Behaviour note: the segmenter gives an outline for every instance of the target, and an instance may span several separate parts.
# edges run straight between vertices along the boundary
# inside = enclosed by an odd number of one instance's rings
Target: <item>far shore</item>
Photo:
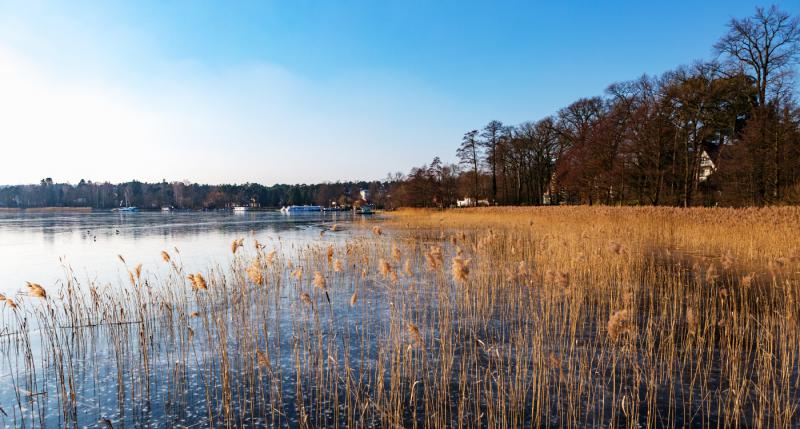
[[[0,213],[4,213],[9,212],[13,213],[17,212],[36,213],[63,212],[84,213],[88,213],[92,211],[92,207],[47,207],[25,208],[16,208],[0,207]]]

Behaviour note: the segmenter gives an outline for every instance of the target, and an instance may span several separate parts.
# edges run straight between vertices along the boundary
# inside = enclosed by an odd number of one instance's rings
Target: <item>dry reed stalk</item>
[[[694,335],[697,330],[698,326],[698,322],[697,317],[694,310],[689,306],[686,311],[686,322],[688,331],[690,335]]]
[[[390,264],[386,260],[381,258],[380,260],[379,258],[379,271],[382,277],[382,278],[386,279],[393,270]]]
[[[262,352],[259,348],[256,351],[257,362],[259,366],[269,369],[273,368],[272,367],[269,357],[269,356],[266,352]]]
[[[408,277],[413,277],[414,274],[412,269],[411,262],[411,261],[407,259],[404,263],[403,267],[403,271],[407,278]]]
[[[270,265],[272,265],[274,262],[277,251],[275,250],[271,250],[270,252],[266,253],[265,258],[266,263]]]

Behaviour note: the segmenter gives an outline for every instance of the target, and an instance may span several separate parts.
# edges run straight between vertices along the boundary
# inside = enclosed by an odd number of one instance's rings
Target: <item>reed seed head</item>
[[[316,287],[324,290],[326,287],[326,280],[322,273],[316,270],[314,274],[313,285]]]
[[[40,298],[45,299],[47,298],[47,294],[44,288],[40,284],[30,282],[26,282],[26,287],[28,291],[28,295],[35,298]]]
[[[466,260],[460,257],[455,257],[452,261],[452,276],[454,281],[461,283],[466,283],[470,270],[469,268],[470,260]]]
[[[408,322],[407,325],[407,330],[413,344],[420,348],[424,348],[424,340],[421,333],[419,329],[414,323]]]
[[[607,329],[609,337],[612,341],[616,341],[618,339],[624,334],[630,332],[629,310],[624,309],[614,312],[611,316],[607,324]]]
[[[207,285],[206,281],[203,276],[199,273],[195,274],[189,274],[187,277],[190,281],[194,290],[196,291],[203,290],[207,290]]]

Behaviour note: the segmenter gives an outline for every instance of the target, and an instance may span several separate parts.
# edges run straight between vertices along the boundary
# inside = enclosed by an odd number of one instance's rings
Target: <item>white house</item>
[[[466,198],[457,201],[457,207],[463,207],[484,206],[489,206],[490,204],[488,199],[477,200],[471,197],[464,197]]]
[[[715,155],[714,151],[711,151],[707,149],[703,149],[700,154],[698,176],[697,178],[698,182],[703,182],[707,180],[716,170],[716,166],[713,155]]]

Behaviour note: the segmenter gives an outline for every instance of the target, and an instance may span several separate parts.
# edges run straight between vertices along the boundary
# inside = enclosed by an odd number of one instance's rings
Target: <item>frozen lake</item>
[[[132,264],[142,263],[146,271],[162,268],[160,252],[166,250],[173,254],[175,248],[179,248],[182,261],[189,271],[208,268],[210,264],[226,264],[231,260],[230,242],[241,237],[254,238],[265,244],[280,238],[284,248],[321,239],[320,232],[334,223],[353,221],[353,215],[349,213],[329,213],[286,215],[276,212],[255,211],[242,213],[222,212],[174,212],[101,213],[0,213],[0,293],[11,295],[24,288],[26,281],[36,282],[48,289],[64,278],[63,261],[71,266],[79,280],[89,279],[101,283],[117,283],[119,279],[128,277],[116,255],[121,255]]]

